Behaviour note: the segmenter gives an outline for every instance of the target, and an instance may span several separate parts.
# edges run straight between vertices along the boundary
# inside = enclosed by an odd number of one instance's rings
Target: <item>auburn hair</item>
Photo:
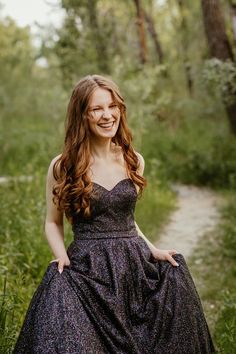
[[[118,88],[116,84],[110,79],[100,75],[88,75],[83,78],[77,83],[72,92],[67,109],[65,129],[65,135],[63,152],[53,165],[53,174],[56,182],[53,188],[53,202],[57,205],[58,209],[63,211],[70,222],[72,221],[72,210],[78,213],[83,212],[84,216],[89,217],[91,213],[90,206],[90,199],[93,188],[93,184],[87,173],[91,156],[90,149],[90,140],[91,136],[88,123],[88,113],[90,100],[93,93],[97,88],[105,89],[111,92],[112,97],[120,110],[120,120],[116,135],[112,138],[112,142],[116,145],[121,147],[124,159],[129,176],[139,188],[138,196],[140,197],[144,188],[147,183],[145,178],[137,173],[140,161],[131,144],[132,136],[126,120],[126,106]]]

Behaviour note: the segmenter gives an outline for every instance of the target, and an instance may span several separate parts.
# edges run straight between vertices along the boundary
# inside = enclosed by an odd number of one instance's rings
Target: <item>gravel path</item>
[[[0,184],[4,184],[14,181],[19,182],[17,181],[22,182],[32,181],[33,177],[34,176],[18,176],[14,177],[4,176],[0,176]]]
[[[208,231],[212,231],[216,227],[219,220],[219,213],[218,209],[219,203],[219,199],[213,191],[205,188],[199,188],[195,186],[177,185],[177,184],[172,187],[177,193],[177,208],[171,216],[169,222],[162,230],[160,238],[155,244],[155,246],[161,249],[176,249],[178,252],[183,254],[185,258],[189,258],[192,253],[200,238],[204,236]]]

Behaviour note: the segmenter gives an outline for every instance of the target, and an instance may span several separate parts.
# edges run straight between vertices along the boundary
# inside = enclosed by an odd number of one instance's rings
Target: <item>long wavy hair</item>
[[[53,174],[56,182],[53,188],[53,202],[57,205],[58,209],[63,211],[70,222],[72,221],[72,210],[78,213],[83,212],[84,216],[89,217],[91,213],[90,206],[90,199],[93,189],[93,184],[87,173],[91,157],[90,142],[91,135],[88,123],[88,114],[90,100],[93,93],[97,88],[105,89],[111,92],[112,97],[120,110],[120,122],[116,134],[112,139],[113,143],[121,147],[129,176],[139,188],[138,198],[140,197],[147,182],[145,178],[137,173],[139,165],[139,160],[131,144],[132,135],[126,121],[126,106],[117,86],[113,81],[100,75],[88,75],[80,80],[74,88],[67,109],[65,138],[63,152],[56,161],[53,167]]]

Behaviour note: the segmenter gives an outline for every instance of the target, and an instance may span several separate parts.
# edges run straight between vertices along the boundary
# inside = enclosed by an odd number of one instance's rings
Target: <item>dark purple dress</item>
[[[91,200],[92,212],[90,219],[79,214],[75,215],[73,225],[74,239],[67,250],[71,263],[60,275],[56,262],[50,263],[31,301],[13,353],[18,354],[174,354],[203,354],[215,352],[198,294],[184,259],[180,253],[174,256],[180,267],[174,267],[167,261],[158,261],[154,259],[147,244],[137,233],[134,222],[134,212],[137,196],[135,185],[131,179],[127,178],[122,180],[110,191],[98,184],[94,183],[94,196]]]

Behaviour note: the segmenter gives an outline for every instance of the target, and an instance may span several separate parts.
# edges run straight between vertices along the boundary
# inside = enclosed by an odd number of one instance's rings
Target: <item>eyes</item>
[[[113,104],[109,106],[109,108],[114,109],[118,108],[118,105],[117,104]],[[97,107],[93,109],[91,110],[93,111],[102,111],[102,108],[101,107]]]
[[[95,107],[89,110],[89,111],[92,115],[93,116],[97,118],[98,118],[103,115],[103,114],[105,111],[102,107],[98,106],[97,108],[95,105]],[[113,104],[110,104],[108,108],[111,113],[111,114],[115,114],[119,112],[119,106],[115,103],[111,103]]]

